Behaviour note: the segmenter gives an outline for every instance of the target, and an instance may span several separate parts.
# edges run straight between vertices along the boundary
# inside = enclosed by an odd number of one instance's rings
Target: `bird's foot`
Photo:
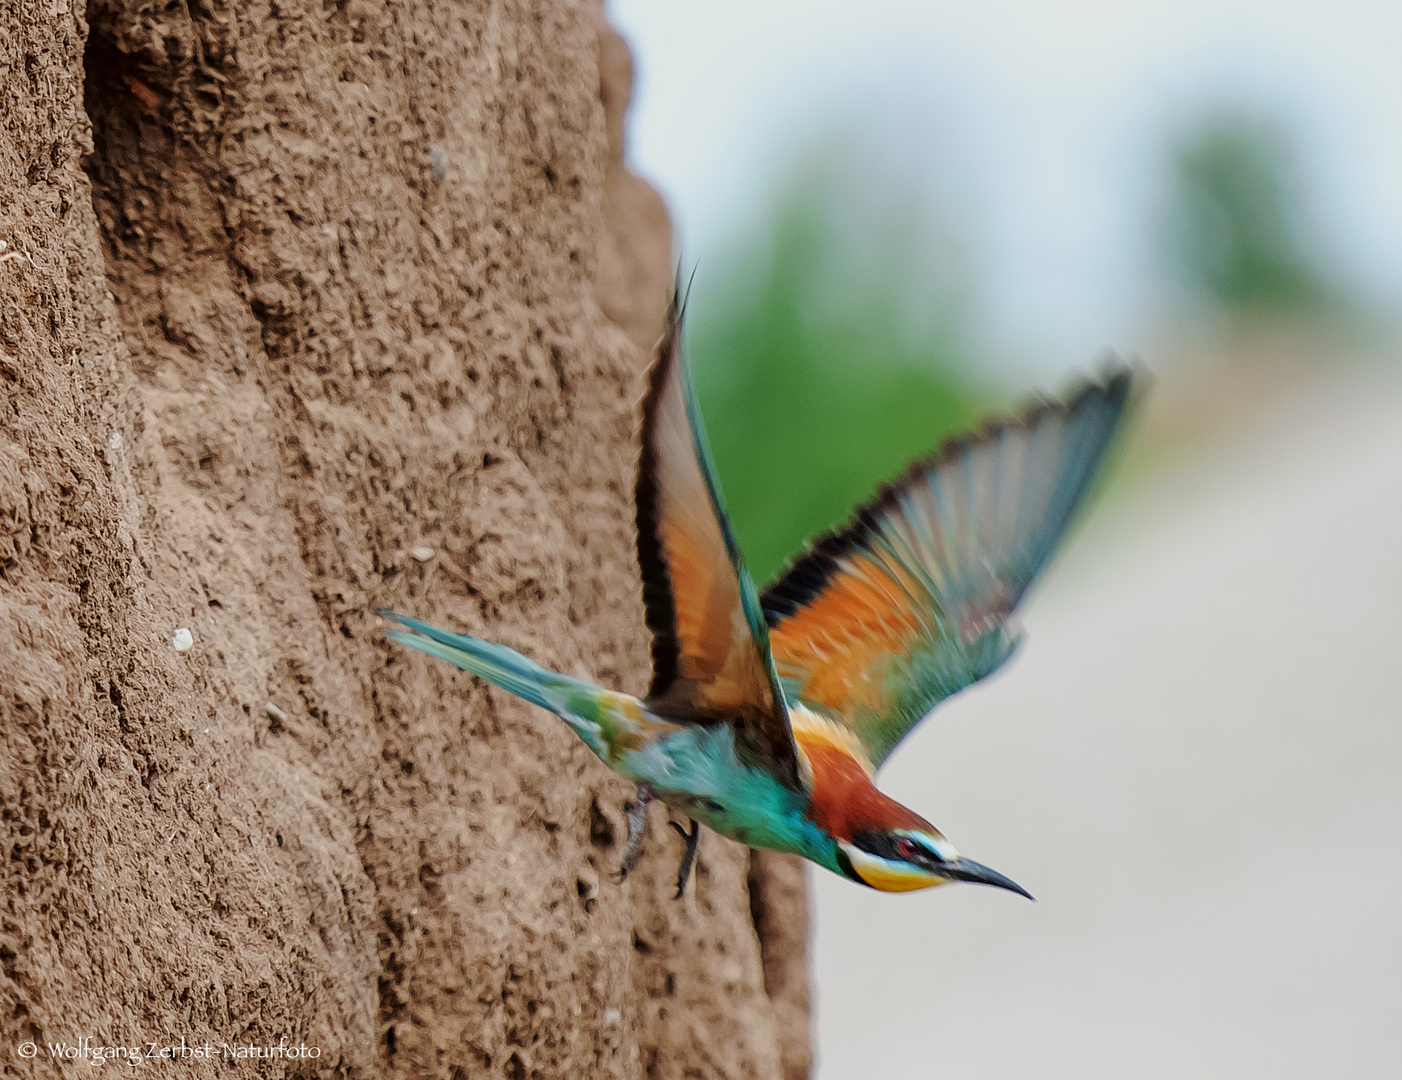
[[[647,784],[637,786],[635,800],[626,812],[628,832],[624,853],[615,880],[620,885],[637,864],[642,854],[646,827],[648,806],[655,796],[653,789]]]
[[[677,821],[669,821],[669,825],[686,841],[686,848],[678,871],[676,899],[680,900],[684,896],[686,885],[690,877],[699,852],[701,824],[693,818],[689,832]]]

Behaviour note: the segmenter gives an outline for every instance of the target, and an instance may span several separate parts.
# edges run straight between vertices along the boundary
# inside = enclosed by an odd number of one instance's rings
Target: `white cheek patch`
[[[859,877],[870,886],[881,891],[896,892],[912,891],[946,883],[946,879],[908,863],[891,861],[872,854],[848,843],[840,843],[841,847],[846,854]]]

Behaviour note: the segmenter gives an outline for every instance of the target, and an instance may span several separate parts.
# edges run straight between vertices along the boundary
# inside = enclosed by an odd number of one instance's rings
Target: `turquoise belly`
[[[638,783],[648,783],[662,801],[718,833],[749,846],[797,854],[836,871],[835,843],[805,816],[807,798],[788,789],[766,771],[741,762],[736,754],[733,731],[723,724],[710,727],[688,726],[644,749],[625,753],[617,769]]]

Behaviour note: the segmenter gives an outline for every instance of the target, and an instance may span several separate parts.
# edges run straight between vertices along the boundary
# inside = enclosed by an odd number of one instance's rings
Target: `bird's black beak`
[[[983,865],[966,858],[959,859],[941,864],[939,871],[941,875],[954,880],[988,885],[1014,892],[1035,902],[1035,898],[1019,885],[1007,877]]]

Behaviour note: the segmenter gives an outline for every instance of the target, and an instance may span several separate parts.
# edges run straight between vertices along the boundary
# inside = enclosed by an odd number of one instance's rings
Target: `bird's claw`
[[[647,785],[641,785],[636,789],[635,801],[626,811],[628,834],[622,859],[614,879],[616,884],[622,884],[629,874],[636,866],[642,854],[646,827],[648,806],[655,796],[653,789]]]
[[[668,821],[670,825],[687,844],[678,872],[677,881],[677,890],[674,899],[680,900],[684,897],[686,885],[691,875],[699,851],[701,824],[693,819],[689,831],[676,821]]]
[[[628,831],[624,852],[617,872],[613,877],[615,884],[622,884],[640,860],[643,851],[649,805],[655,797],[655,791],[648,785],[640,785],[637,789],[634,802],[626,811]],[[693,870],[699,850],[701,825],[693,819],[689,831],[678,822],[669,820],[669,824],[685,842],[686,846],[678,872],[675,899],[680,899],[684,896],[685,888]]]

